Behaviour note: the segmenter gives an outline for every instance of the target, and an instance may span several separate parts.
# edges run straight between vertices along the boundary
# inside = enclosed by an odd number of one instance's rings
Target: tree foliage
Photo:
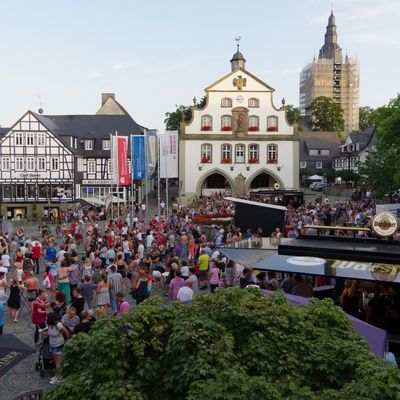
[[[302,127],[304,119],[302,115],[300,114],[300,110],[299,108],[294,106],[290,104],[286,106],[286,118],[290,125],[297,124],[301,131]]]
[[[360,164],[360,173],[365,176],[367,183],[373,187],[374,196],[379,198],[387,194],[390,196],[400,187],[400,94],[396,98],[391,100],[387,105],[380,107],[374,112],[374,116],[376,128],[375,135],[375,148],[369,153],[365,162]]]
[[[66,344],[62,362],[62,381],[46,394],[45,400],[63,400],[67,398],[113,400],[127,399],[140,400],[222,400],[294,399],[325,400],[345,399],[396,400],[400,387],[400,374],[387,363],[370,353],[366,342],[357,334],[348,318],[331,300],[314,300],[310,305],[298,307],[291,306],[282,292],[266,298],[259,289],[242,289],[232,288],[196,298],[190,307],[175,303],[165,306],[160,298],[151,298],[120,318],[111,318],[97,321],[89,334],[79,334]]]
[[[186,123],[187,122],[191,119],[192,113],[192,108],[188,106],[179,105],[176,105],[176,110],[172,112],[167,112],[165,115],[164,124],[165,122],[165,129],[168,130],[179,130],[180,123],[183,119]]]
[[[361,179],[361,177],[359,173],[350,169],[343,169],[345,170],[336,171],[335,175],[337,176],[335,177],[341,177],[342,181],[350,183],[355,183],[357,184]]]
[[[311,104],[312,118],[311,125],[312,123],[312,129],[317,131],[340,132],[344,130],[344,126],[343,109],[330,98],[323,96],[319,96],[314,99]]]
[[[374,126],[376,122],[376,110],[371,107],[367,106],[365,106],[359,108],[359,131],[363,131],[368,128]]]

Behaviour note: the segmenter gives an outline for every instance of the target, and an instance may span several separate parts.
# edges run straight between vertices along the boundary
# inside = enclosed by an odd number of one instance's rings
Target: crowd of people
[[[21,308],[25,307],[31,312],[34,328],[33,337],[34,343],[39,343],[40,337],[47,336],[57,369],[60,365],[64,345],[71,335],[89,331],[96,320],[109,316],[119,317],[130,310],[134,303],[139,304],[154,294],[162,296],[168,301],[178,301],[190,305],[194,296],[232,286],[246,287],[251,284],[270,291],[281,290],[287,293],[308,297],[313,296],[313,288],[327,283],[321,278],[312,279],[295,274],[282,275],[274,272],[255,271],[237,264],[217,250],[221,244],[262,235],[262,231],[243,233],[231,223],[221,227],[208,229],[192,220],[197,215],[234,214],[234,205],[218,195],[210,197],[196,199],[191,207],[185,207],[180,203],[168,216],[165,207],[161,207],[161,216],[155,215],[146,223],[140,208],[122,218],[100,222],[104,215],[104,211],[91,209],[81,213],[72,213],[70,222],[61,221],[56,225],[42,225],[36,235],[27,236],[22,228],[10,235],[2,235],[0,241],[1,262],[0,273],[0,334],[4,324],[4,299],[8,307],[13,323],[18,323]],[[351,224],[357,226],[367,226],[374,213],[373,205],[350,201],[330,202],[326,200],[320,203],[304,205],[296,209],[288,207],[287,221],[296,235],[304,230],[306,225],[334,225]],[[347,312],[382,327],[399,322],[400,308],[396,291],[380,287],[375,290],[375,297],[363,305],[360,288],[354,284],[345,285],[338,301]],[[283,234],[277,229],[273,237],[280,238]],[[59,378],[57,374],[51,380],[52,385],[57,383]],[[393,319],[385,318],[389,308]]]

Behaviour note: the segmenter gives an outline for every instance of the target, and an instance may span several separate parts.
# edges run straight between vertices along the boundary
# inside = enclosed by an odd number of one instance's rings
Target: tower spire
[[[241,37],[239,36],[235,38],[235,39],[237,47],[237,50],[230,61],[231,63],[231,67],[232,71],[233,71],[238,68],[246,69],[245,68],[245,64],[246,60],[245,59],[240,51],[240,43]]]
[[[328,20],[328,24],[326,30],[324,44],[320,50],[319,57],[320,58],[339,60],[341,60],[342,55],[342,51],[340,47],[337,43],[337,30],[335,16],[333,12],[333,2],[332,5],[332,9]]]

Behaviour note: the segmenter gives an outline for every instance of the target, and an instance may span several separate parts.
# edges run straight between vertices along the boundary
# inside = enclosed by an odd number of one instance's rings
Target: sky
[[[241,36],[240,48],[247,61],[246,69],[274,88],[274,103],[279,107],[283,96],[288,104],[299,105],[299,72],[318,52],[323,43],[325,30],[331,9],[331,0],[249,0],[245,1],[227,0],[180,1],[176,0],[69,0],[0,0],[0,126],[5,127],[11,126],[28,110],[37,111],[41,106],[46,114],[94,114],[100,106],[101,93],[111,91],[137,122],[149,128],[164,129],[165,112],[175,110],[175,105],[191,105],[193,97],[202,98],[206,87],[230,72],[230,59],[236,50],[235,37]],[[360,61],[360,105],[376,107],[385,104],[400,91],[400,0],[336,0],[334,4],[339,44],[344,52]]]

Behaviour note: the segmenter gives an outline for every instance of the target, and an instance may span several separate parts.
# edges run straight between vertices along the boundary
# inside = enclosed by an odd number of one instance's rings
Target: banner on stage
[[[179,173],[178,168],[178,131],[168,131],[165,133],[160,134],[160,178],[178,178]]]
[[[141,180],[146,178],[146,169],[145,140],[145,136],[141,135],[133,135],[132,138],[132,180]]]
[[[128,137],[115,135],[111,135],[111,180],[112,184],[122,186],[130,185],[131,181],[130,174],[128,164]]]

